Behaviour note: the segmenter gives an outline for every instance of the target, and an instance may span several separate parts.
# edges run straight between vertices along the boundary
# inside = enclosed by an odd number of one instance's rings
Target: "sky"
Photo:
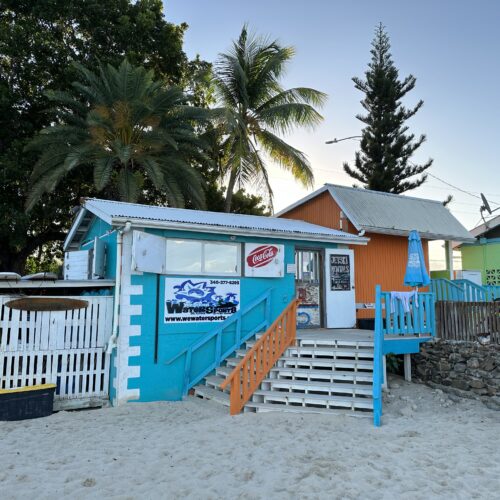
[[[409,107],[423,98],[424,106],[408,123],[411,133],[427,135],[427,139],[413,159],[418,163],[434,158],[428,182],[407,195],[444,201],[449,193],[454,197],[449,209],[469,230],[480,222],[480,192],[485,193],[493,208],[500,207],[500,29],[500,0],[422,0],[416,1],[390,0],[286,0],[164,0],[167,21],[177,23],[186,22],[189,26],[185,36],[184,50],[191,58],[198,54],[202,59],[213,62],[238,36],[245,22],[254,33],[268,36],[297,50],[282,82],[284,87],[307,86],[328,93],[328,100],[321,112],[325,120],[314,130],[296,130],[285,139],[306,154],[313,168],[316,189],[327,182],[351,186],[354,181],[342,171],[343,162],[352,162],[359,141],[349,140],[326,146],[325,140],[361,134],[362,124],[355,115],[363,112],[360,102],[362,94],[354,88],[351,78],[363,76],[370,58],[369,50],[375,27],[380,21],[385,25],[391,40],[393,58],[402,78],[411,73],[417,78],[416,88],[408,94],[402,103]],[[277,211],[310,193],[278,167],[272,166],[270,178],[275,195],[273,208]],[[442,268],[444,256],[436,242],[431,252],[431,268]]]

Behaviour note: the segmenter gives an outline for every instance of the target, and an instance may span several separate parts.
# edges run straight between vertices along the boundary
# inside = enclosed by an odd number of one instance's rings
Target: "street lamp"
[[[326,141],[325,144],[335,144],[342,141],[351,139],[355,139],[359,140],[363,137],[361,136],[350,136],[348,137],[343,138],[337,139],[339,138],[335,138],[332,140]]]

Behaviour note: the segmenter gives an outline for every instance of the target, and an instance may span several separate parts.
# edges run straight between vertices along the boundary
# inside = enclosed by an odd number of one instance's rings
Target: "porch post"
[[[449,273],[449,279],[452,280],[454,279],[453,266],[453,252],[452,241],[448,240],[446,241],[445,241],[446,263],[446,269]]]
[[[411,354],[404,354],[404,376],[406,381],[411,382]]]

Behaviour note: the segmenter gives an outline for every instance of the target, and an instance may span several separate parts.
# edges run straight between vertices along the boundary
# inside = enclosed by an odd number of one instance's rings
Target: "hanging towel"
[[[390,292],[390,298],[391,298],[390,302],[391,312],[392,314],[396,309],[396,301],[400,301],[403,305],[403,309],[406,313],[410,311],[410,303],[413,298],[416,307],[418,307],[418,295],[417,291],[412,291],[410,292]]]

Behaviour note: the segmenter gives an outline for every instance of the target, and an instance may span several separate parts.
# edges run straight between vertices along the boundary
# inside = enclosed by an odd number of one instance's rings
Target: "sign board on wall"
[[[284,245],[245,243],[245,275],[252,277],[282,277],[284,274]]]
[[[339,290],[344,291],[348,291],[351,289],[350,266],[350,255],[330,255],[330,289],[333,291]]]
[[[164,315],[165,323],[217,322],[222,322],[239,310],[240,302],[240,279],[218,279],[187,277],[178,278],[168,277],[165,280],[165,291],[164,298],[165,302]]]

